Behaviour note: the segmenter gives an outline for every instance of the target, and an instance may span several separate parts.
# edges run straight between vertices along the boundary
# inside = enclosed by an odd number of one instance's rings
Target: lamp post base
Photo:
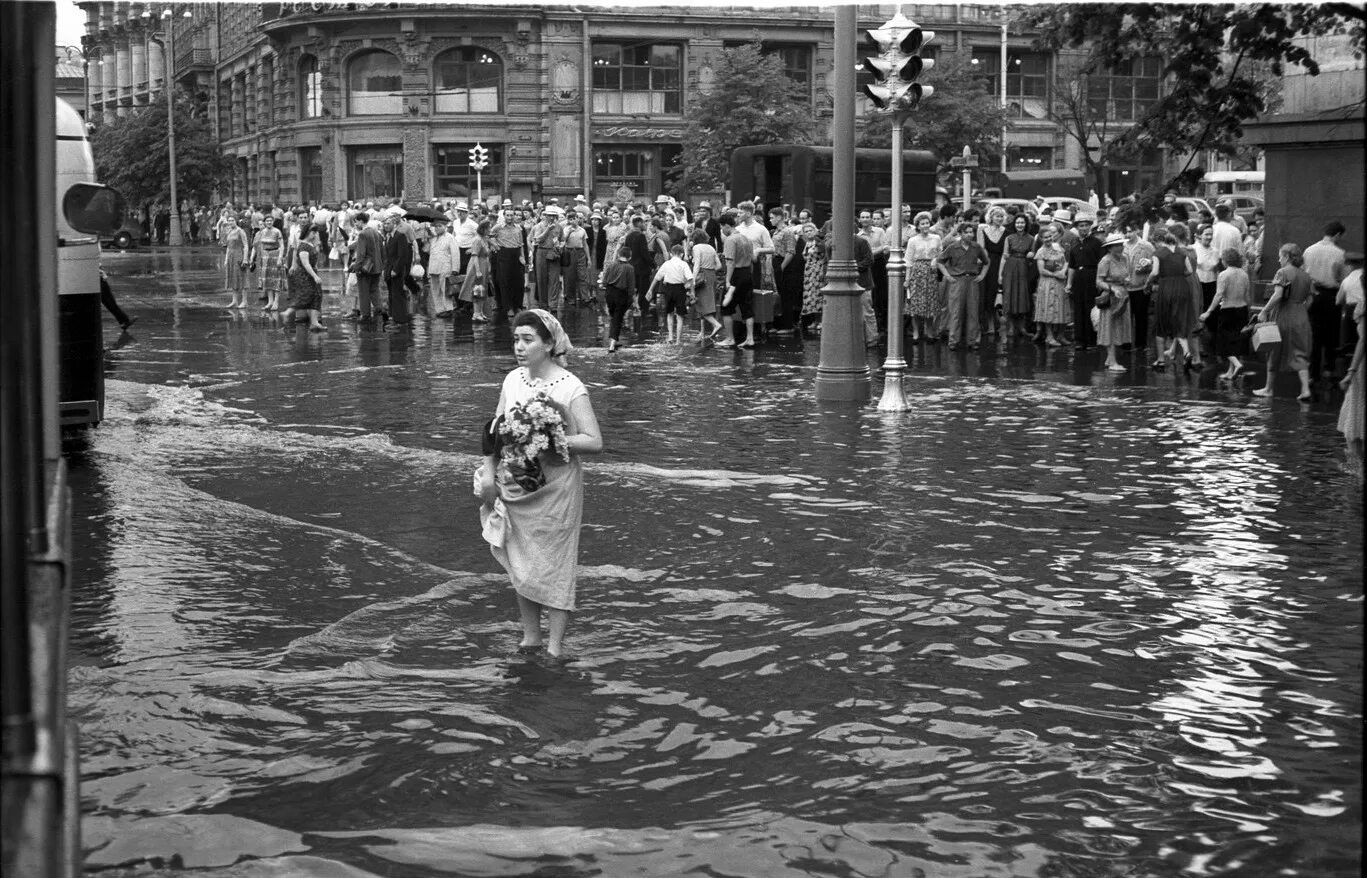
[[[867,403],[870,391],[870,378],[866,358],[862,306],[862,289],[857,283],[857,269],[853,260],[833,260],[828,264],[827,285],[823,288],[824,300],[822,319],[821,350],[815,389],[817,400]]]

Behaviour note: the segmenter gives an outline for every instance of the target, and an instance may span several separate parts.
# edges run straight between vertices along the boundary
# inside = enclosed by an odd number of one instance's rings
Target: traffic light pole
[[[834,99],[832,168],[832,251],[827,270],[827,283],[822,289],[824,303],[823,307],[820,357],[815,386],[815,397],[821,401],[865,402],[869,395],[869,374],[862,321],[862,288],[857,284],[858,274],[853,257],[854,218],[854,145],[855,57],[858,8],[852,4],[837,7],[834,13]]]
[[[902,138],[907,114],[898,112],[893,115],[891,133],[892,173],[891,180],[891,244],[888,262],[887,355],[883,366],[884,380],[882,396],[877,406],[878,411],[904,411],[908,407],[903,384],[906,365],[903,352],[904,344],[903,318],[904,304],[904,259],[901,238],[903,190]]]

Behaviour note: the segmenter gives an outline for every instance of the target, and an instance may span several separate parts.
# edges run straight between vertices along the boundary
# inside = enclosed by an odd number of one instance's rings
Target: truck
[[[83,118],[64,99],[56,98],[56,193],[58,325],[58,383],[60,423],[63,428],[98,424],[104,413],[104,349],[100,279],[100,236],[117,233],[124,219],[125,201],[117,191],[96,182],[95,166]]]

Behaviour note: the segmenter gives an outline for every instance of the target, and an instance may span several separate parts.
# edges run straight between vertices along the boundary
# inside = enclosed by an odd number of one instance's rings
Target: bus
[[[1201,179],[1202,193],[1208,199],[1213,200],[1223,195],[1249,195],[1261,198],[1264,190],[1265,172],[1261,171],[1209,171]]]
[[[730,186],[733,202],[754,198],[761,210],[787,205],[795,211],[805,208],[811,211],[818,226],[830,218],[832,201],[832,147],[789,144],[770,144],[737,148],[732,152]],[[892,205],[891,184],[891,151],[887,149],[859,148],[855,151],[855,210],[889,209]],[[936,158],[931,152],[919,150],[903,150],[903,200],[915,211],[936,209]]]
[[[124,218],[125,202],[116,191],[96,183],[95,167],[83,119],[65,100],[56,99],[56,219],[58,318],[58,395],[61,427],[97,424],[102,419],[104,403],[104,348],[100,278],[100,236],[116,233]]]

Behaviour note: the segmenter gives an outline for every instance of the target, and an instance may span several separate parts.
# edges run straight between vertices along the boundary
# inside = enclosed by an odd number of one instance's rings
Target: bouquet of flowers
[[[500,419],[495,432],[501,446],[501,458],[516,483],[529,494],[546,484],[546,477],[539,460],[540,455],[547,452],[558,453],[567,463],[570,459],[563,416],[545,394],[539,394],[524,403],[512,406]]]

